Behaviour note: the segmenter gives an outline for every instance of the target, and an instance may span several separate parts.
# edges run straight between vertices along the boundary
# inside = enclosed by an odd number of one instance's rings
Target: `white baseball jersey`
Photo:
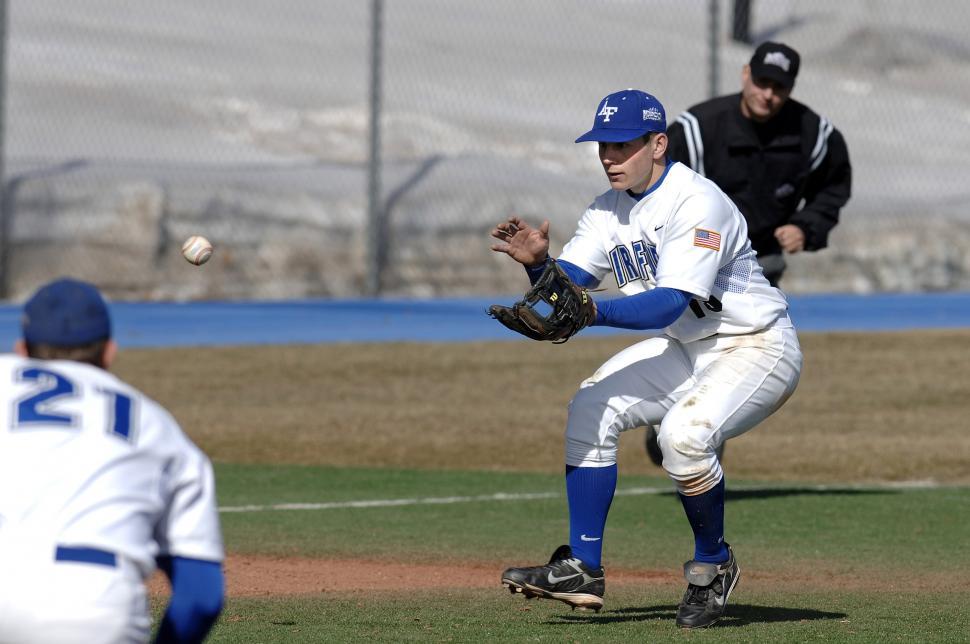
[[[33,601],[45,617],[36,641],[59,641],[62,630],[67,641],[141,641],[150,627],[143,582],[155,569],[155,558],[160,554],[221,562],[224,555],[215,497],[214,478],[210,460],[186,437],[173,417],[161,406],[106,371],[90,365],[69,361],[32,360],[5,354],[0,357],[0,580],[0,641],[25,641],[17,635],[36,627],[31,621]]]
[[[578,266],[601,280],[612,271],[623,294],[634,295],[655,286],[675,288],[695,295],[691,305],[665,332],[673,338],[687,342],[718,334],[729,335],[744,334],[763,329],[785,314],[788,302],[782,292],[771,286],[765,278],[748,239],[746,222],[732,201],[713,183],[679,163],[672,163],[659,183],[638,201],[621,191],[610,190],[596,198],[583,215],[574,236],[565,247],[560,258]]]
[[[797,336],[788,316],[785,296],[767,282],[748,241],[746,221],[734,205],[716,185],[679,163],[669,165],[661,180],[638,201],[623,192],[611,190],[598,197],[581,218],[577,232],[559,256],[601,280],[612,271],[622,292],[631,296],[655,287],[677,288],[694,296],[685,312],[662,334],[642,340],[612,357],[583,382],[570,404],[566,433],[566,463],[573,466],[602,467],[615,464],[619,436],[622,432],[647,425],[656,427],[664,455],[663,467],[685,495],[702,494],[723,478],[715,450],[723,441],[746,432],[778,409],[796,388],[803,360]]]

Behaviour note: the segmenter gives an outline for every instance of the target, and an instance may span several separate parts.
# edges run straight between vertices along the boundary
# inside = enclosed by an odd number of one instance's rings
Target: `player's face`
[[[653,152],[657,145],[658,136],[653,136],[646,142],[642,136],[633,140],[619,143],[607,142],[599,142],[599,156],[612,188],[616,190],[631,190],[637,193],[644,192],[650,182],[653,166]]]
[[[741,107],[742,113],[745,117],[758,122],[765,122],[777,115],[791,94],[792,88],[787,88],[772,79],[752,77],[750,67],[746,65],[742,72],[742,98]]]

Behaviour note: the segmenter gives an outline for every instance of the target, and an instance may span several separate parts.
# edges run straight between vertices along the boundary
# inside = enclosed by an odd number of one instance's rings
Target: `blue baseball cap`
[[[67,278],[62,278],[49,283],[40,288],[25,304],[22,319],[22,330],[24,341],[33,344],[47,344],[55,346],[78,346],[109,338],[111,334],[111,324],[107,305],[96,287],[88,283]]]
[[[593,128],[575,140],[576,143],[587,141],[608,142],[623,142],[632,140],[651,132],[666,132],[666,120],[664,108],[657,98],[640,90],[628,89],[610,94],[601,101],[595,115]]]

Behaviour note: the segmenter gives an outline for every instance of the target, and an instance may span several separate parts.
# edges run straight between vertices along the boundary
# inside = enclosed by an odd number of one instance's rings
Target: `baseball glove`
[[[587,290],[575,284],[554,259],[550,259],[540,277],[523,298],[510,307],[499,305],[490,306],[488,313],[508,328],[534,340],[562,343],[593,322],[595,317],[594,303]]]

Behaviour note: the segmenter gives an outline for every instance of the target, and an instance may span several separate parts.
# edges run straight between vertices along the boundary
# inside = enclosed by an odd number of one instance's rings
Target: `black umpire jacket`
[[[753,247],[760,256],[782,252],[774,234],[775,228],[790,222],[805,231],[805,250],[817,250],[826,247],[830,230],[837,224],[840,210],[849,199],[851,191],[851,170],[846,143],[840,132],[826,119],[799,102],[790,99],[769,123],[759,124],[743,117],[740,110],[741,93],[715,98],[692,107],[681,115],[668,127],[669,157],[687,165],[716,183],[735,203],[746,218]]]

